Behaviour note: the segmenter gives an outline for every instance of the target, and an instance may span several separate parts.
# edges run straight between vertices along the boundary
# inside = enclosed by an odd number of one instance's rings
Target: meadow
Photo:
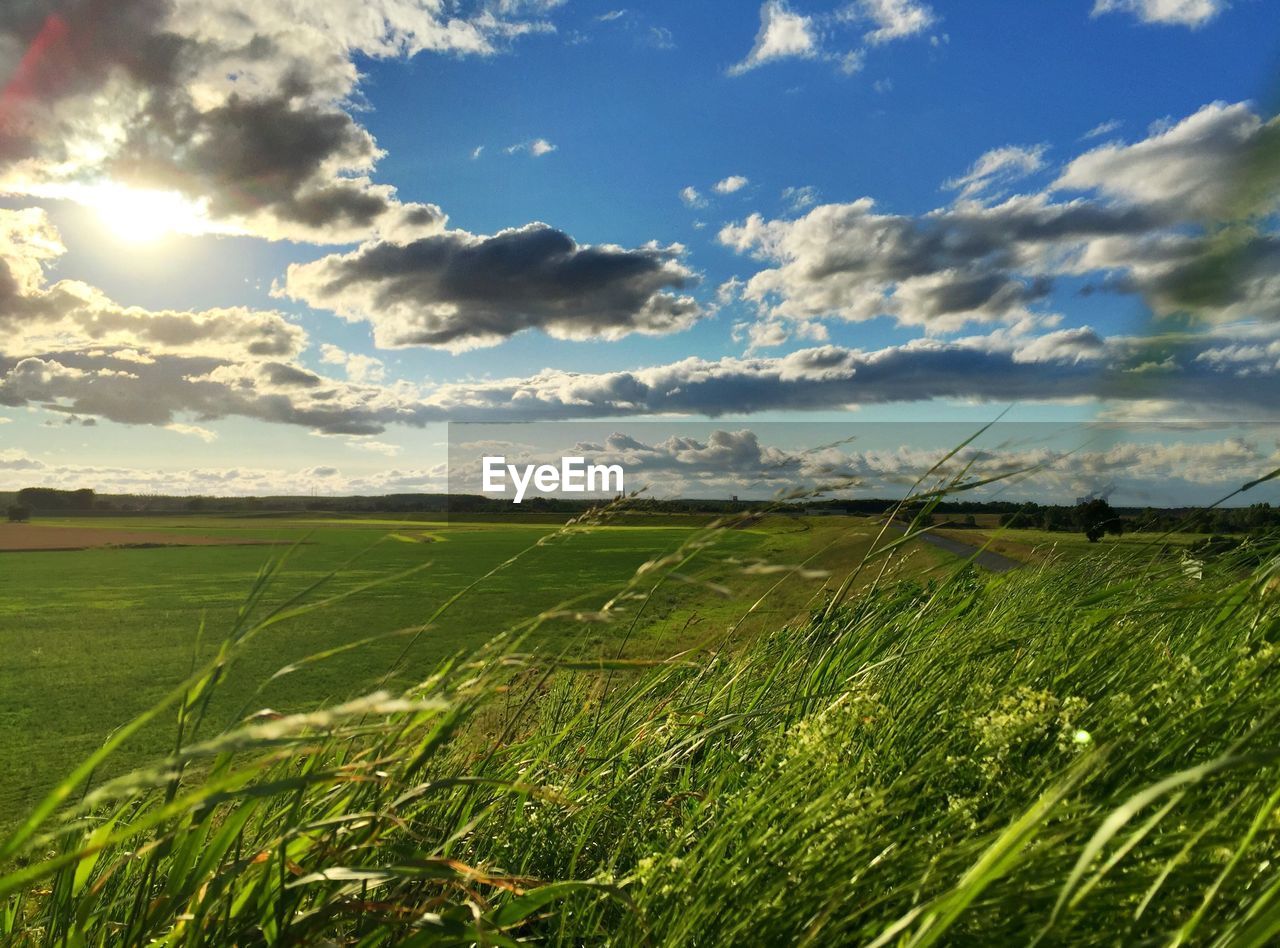
[[[1273,544],[1199,563],[1153,544],[1100,544],[994,576],[922,547],[913,535],[876,537],[873,523],[833,518],[804,528],[783,519],[728,529],[655,527],[647,540],[631,526],[557,533],[467,595],[478,595],[501,574],[512,583],[490,628],[458,605],[457,653],[317,710],[252,715],[225,728],[212,726],[206,710],[281,628],[322,629],[339,608],[355,634],[371,631],[379,597],[405,578],[363,589],[342,572],[343,599],[323,586],[268,609],[299,584],[284,567],[256,581],[242,610],[224,614],[220,649],[82,759],[0,842],[0,938],[18,945],[214,944],[488,945],[549,944],[1181,945],[1266,946],[1280,936],[1280,559]],[[604,640],[569,639],[600,634],[599,615],[536,614],[538,555],[567,563],[561,543],[588,542],[587,560],[624,547],[627,564],[661,540],[675,544],[615,586]],[[100,769],[136,736],[167,720],[170,748],[139,769],[105,780]],[[393,529],[505,535],[501,526],[394,524]],[[632,637],[652,608],[658,632],[632,650]],[[715,618],[691,633],[688,615],[706,608]],[[823,579],[806,572],[818,561],[842,567]],[[580,579],[555,592],[585,592]]]
[[[56,552],[0,553],[0,761],[24,760],[24,766],[0,768],[0,828],[47,790],[116,728],[149,706],[216,652],[265,562],[287,554],[288,561],[259,608],[264,611],[322,580],[326,596],[340,596],[373,582],[380,585],[298,621],[279,624],[239,660],[207,713],[214,730],[262,708],[293,712],[345,699],[375,686],[394,663],[402,663],[394,682],[406,684],[447,658],[472,652],[522,618],[567,603],[575,612],[597,610],[645,561],[678,547],[707,521],[707,517],[639,515],[586,531],[558,534],[563,516],[458,522],[370,517],[244,518],[191,516],[59,518],[42,521],[51,534],[164,537],[228,541],[221,546],[113,547]],[[627,643],[627,655],[668,654],[722,628],[738,616],[756,581],[744,571],[751,560],[786,562],[818,554],[817,570],[859,557],[870,541],[872,526],[861,520],[799,521],[777,518],[742,529],[719,531],[690,572],[690,579],[724,588],[712,594],[702,585],[675,582],[653,601]],[[526,646],[554,653],[616,657],[618,632],[610,626],[566,620],[543,623]],[[139,765],[170,749],[173,724],[166,719],[136,734],[102,770],[107,777]],[[751,630],[788,620],[822,584],[815,579],[796,584],[752,617]],[[519,563],[499,571],[424,628],[427,619],[445,602],[516,554]],[[301,659],[336,649],[347,650],[306,666],[306,674],[276,674]],[[922,565],[945,559],[921,552]]]

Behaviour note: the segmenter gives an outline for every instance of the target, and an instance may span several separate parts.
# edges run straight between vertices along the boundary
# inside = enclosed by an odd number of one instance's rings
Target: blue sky
[[[40,0],[0,14],[0,313],[0,489],[48,483],[188,492],[367,491],[391,484],[439,485],[447,420],[712,419],[729,427],[782,420],[983,422],[1012,404],[1011,418],[1076,422],[1095,418],[1273,421],[1280,348],[1280,295],[1269,157],[1280,7],[1262,0],[1081,0],[969,3],[892,0],[621,4],[576,0],[393,0],[273,5],[185,0]],[[1230,292],[1217,299],[1190,292],[1225,225],[1234,236]],[[1255,427],[1244,434],[1262,466],[1274,456],[1276,440]]]

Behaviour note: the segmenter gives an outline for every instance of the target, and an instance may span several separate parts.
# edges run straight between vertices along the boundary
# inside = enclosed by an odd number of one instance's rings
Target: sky
[[[1098,421],[1144,431],[1129,494],[1135,499],[1169,477],[1197,499],[1279,464],[1280,249],[1275,202],[1280,129],[1274,118],[1280,6],[1265,0],[992,0],[982,3],[900,0],[611,4],[589,0],[12,0],[0,9],[0,491],[38,484],[128,492],[243,494],[440,490],[447,482],[448,422],[599,423],[588,444],[645,430],[647,448],[693,437],[692,465],[749,435],[760,450],[801,451],[799,433],[877,432],[846,453],[939,450],[936,424],[975,426],[995,418],[1095,432]],[[1077,464],[1054,489],[1064,494],[1111,483],[1110,467]]]

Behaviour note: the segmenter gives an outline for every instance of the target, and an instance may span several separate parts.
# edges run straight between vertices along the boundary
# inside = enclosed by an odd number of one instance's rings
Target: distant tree
[[[1000,514],[999,525],[1003,527],[1027,529],[1033,528],[1043,520],[1037,510],[1031,508],[1035,505],[1028,505],[1028,509]]]
[[[22,505],[14,504],[7,507],[7,516],[8,522],[15,523],[20,523],[30,521],[31,512],[30,508]]]
[[[95,493],[92,489],[81,489],[72,491],[49,488],[25,488],[17,492],[17,503],[37,511],[61,511],[65,510],[82,511],[93,510]]]
[[[1076,527],[1083,532],[1090,543],[1098,542],[1105,534],[1120,536],[1123,532],[1123,521],[1104,498],[1095,498],[1077,506],[1075,512]]]

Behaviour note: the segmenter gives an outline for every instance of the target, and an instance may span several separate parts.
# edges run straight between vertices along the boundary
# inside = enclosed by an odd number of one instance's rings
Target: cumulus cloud
[[[781,0],[766,0],[760,10],[760,26],[752,48],[744,59],[727,70],[729,76],[738,76],[767,64],[787,59],[816,59],[834,64],[837,69],[847,75],[860,72],[864,65],[867,49],[922,34],[938,20],[929,6],[916,0],[855,0],[833,11],[811,15],[799,14]],[[828,45],[832,35],[852,28],[863,30],[861,45],[845,50],[833,49]]]
[[[286,363],[179,355],[158,355],[140,363],[107,348],[87,352],[54,352],[18,357],[0,352],[0,406],[25,406],[106,419],[124,424],[166,426],[236,417],[306,427],[332,433],[363,435],[376,434],[395,423],[421,425],[440,416],[424,410],[418,390],[409,385],[378,386],[339,382]]]
[[[1176,394],[1177,404],[1166,408],[1169,417],[1231,417],[1231,412],[1248,412],[1250,418],[1275,417],[1280,377],[1250,371],[1280,350],[1270,348],[1280,337],[1280,326],[1247,324],[1218,327],[1204,333],[1104,338],[1086,327],[1047,333],[1004,331],[949,341],[925,339],[868,351],[830,345],[804,349],[781,356],[685,360],[631,371],[588,373],[548,370],[523,378],[449,383],[432,392],[425,402],[454,420],[545,420],[584,419],[639,414],[663,414],[719,416],[770,411],[808,411],[935,399],[957,399],[982,403],[1096,401],[1112,403],[1125,411]],[[1163,362],[1171,366],[1167,372],[1149,372],[1145,367]]]
[[[0,71],[12,77],[0,97],[0,193],[71,199],[98,205],[105,188],[129,186],[177,195],[190,204],[188,216],[213,232],[242,232],[271,238],[345,242],[393,229],[438,229],[444,222],[432,205],[401,204],[391,187],[375,183],[371,176],[381,152],[372,136],[353,118],[352,104],[360,79],[355,57],[408,57],[424,52],[491,56],[520,34],[549,29],[544,2],[472,3],[470,12],[415,0],[380,0],[374,13],[361,3],[291,4],[250,3],[245,0],[119,0],[110,4],[61,0],[53,4],[9,4],[0,10]]]
[[[349,381],[337,382],[303,368],[295,362],[308,343],[305,331],[278,313],[236,307],[196,311],[150,310],[118,303],[99,290],[78,281],[47,282],[44,269],[62,253],[59,236],[42,211],[0,211],[0,405],[34,407],[90,421],[98,417],[125,423],[164,426],[178,432],[204,437],[196,422],[238,416],[353,433],[376,433],[394,421],[425,422],[417,390],[402,383],[390,386],[375,385],[381,364],[371,357],[342,355]]]
[[[1062,213],[1042,206],[981,208],[918,219],[878,213],[869,198],[847,204],[818,206],[799,219],[766,221],[759,214],[722,229],[718,238],[726,245],[778,265],[755,273],[747,282],[742,295],[770,318],[805,319],[834,317],[857,322],[889,314],[905,325],[957,328],[967,322],[1004,319],[1024,315],[1028,303],[1043,298],[1050,287],[1041,279],[1026,279],[1012,272],[1012,254],[1000,254],[1016,226],[1031,243],[1069,225]],[[1076,226],[1104,228],[1106,221],[1080,221]]]
[[[384,381],[386,374],[386,365],[379,359],[370,355],[349,353],[332,344],[324,343],[321,347],[321,359],[324,363],[343,367],[349,381],[360,383],[378,383]]]
[[[693,208],[703,208],[707,206],[708,202],[696,188],[692,186],[687,186],[681,190],[680,197],[683,203],[687,206]]]
[[[1192,213],[1210,218],[1230,214],[1235,201],[1253,197],[1253,191],[1267,191],[1274,203],[1274,171],[1268,177],[1257,159],[1276,146],[1280,133],[1276,120],[1265,122],[1245,103],[1215,102],[1135,143],[1110,143],[1091,150],[1070,161],[1052,187],[1059,191],[1094,191],[1109,198],[1166,209],[1169,214]]]
[[[737,192],[749,184],[749,179],[741,175],[730,175],[717,182],[714,186],[714,190],[720,194],[729,194]]]
[[[874,26],[865,36],[865,41],[872,45],[878,45],[895,40],[911,37],[922,33],[936,22],[936,16],[928,5],[911,0],[858,0],[843,12],[845,16],[859,16],[869,21]]]
[[[194,354],[232,357],[292,357],[306,344],[306,333],[278,313],[237,307],[197,311],[151,310],[121,305],[97,289],[79,281],[65,280],[46,285],[45,268],[64,253],[60,237],[43,210],[0,210],[0,349],[7,354],[30,354],[53,348],[91,350],[101,347],[129,348],[141,360],[140,349],[152,354]]]
[[[1116,12],[1129,13],[1145,23],[1169,25],[1181,25],[1193,28],[1201,27],[1215,18],[1228,7],[1228,0],[1096,0],[1091,14],[1095,16]]]
[[[767,63],[787,58],[811,58],[817,55],[820,42],[812,18],[794,12],[781,0],[767,0],[760,9],[760,27],[752,48],[745,59],[728,70],[730,76],[741,75]]]
[[[958,203],[917,216],[882,213],[870,198],[814,207],[800,218],[767,220],[758,213],[719,231],[722,244],[771,264],[748,279],[742,297],[757,306],[762,319],[865,321],[882,315],[933,332],[954,331],[967,323],[1022,320],[1045,300],[1056,279],[1085,278],[1088,292],[1140,293],[1156,315],[1191,314],[1217,321],[1280,317],[1280,283],[1274,279],[1278,248],[1276,237],[1263,223],[1218,234],[1213,224],[1244,209],[1261,221],[1274,206],[1274,174],[1262,158],[1275,146],[1277,123],[1261,121],[1247,106],[1216,103],[1135,143],[1102,145],[1071,160],[1046,192],[1013,195],[994,204],[974,201],[996,182],[1043,166],[1037,150],[1001,149],[982,157],[966,176],[948,184],[962,192]]]
[[[650,245],[632,250],[610,245],[579,245],[568,235],[540,223],[484,237],[456,231],[403,244],[369,243],[350,253],[290,266],[283,293],[314,306],[328,308],[353,321],[370,321],[378,346],[435,346],[458,350],[493,344],[527,329],[539,329],[559,338],[619,338],[631,333],[661,334],[687,329],[702,313],[694,298],[678,292],[696,283],[696,276],[681,261],[683,247]]]
[[[663,414],[712,417],[771,411],[806,411],[942,399],[994,404],[1090,401],[1139,415],[1154,405],[1164,418],[1223,417],[1275,418],[1280,399],[1280,325],[1249,323],[1216,327],[1204,333],[1104,338],[1087,326],[1042,332],[1034,324],[956,340],[920,339],[871,351],[824,344],[774,357],[689,359],[627,371],[592,373],[547,369],[525,377],[449,382],[424,391],[404,382],[382,385],[335,381],[290,362],[164,354],[143,360],[108,349],[24,356],[0,355],[0,406],[41,408],[63,414],[148,425],[200,424],[231,416],[301,426],[330,434],[369,437],[393,425],[421,426],[438,421],[510,421],[584,419]]]

